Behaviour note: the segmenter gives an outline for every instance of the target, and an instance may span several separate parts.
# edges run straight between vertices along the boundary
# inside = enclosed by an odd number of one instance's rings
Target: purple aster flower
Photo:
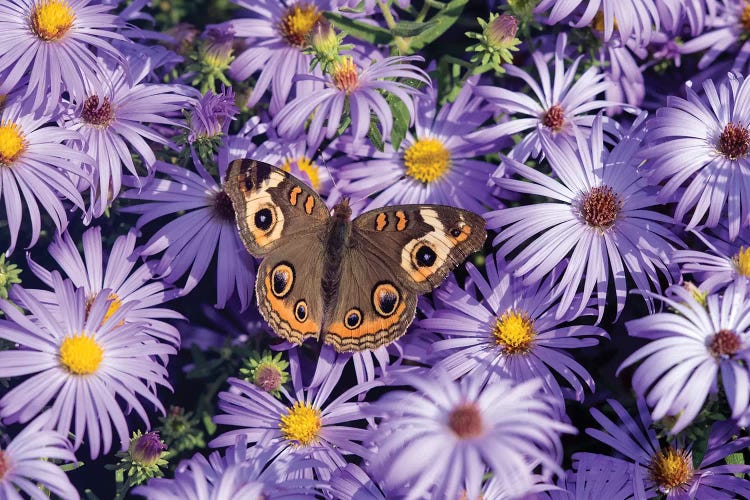
[[[717,393],[719,376],[734,418],[738,417],[750,407],[750,373],[746,365],[750,360],[750,300],[747,296],[749,289],[744,282],[727,288],[721,297],[717,294],[708,295],[704,304],[685,288],[676,285],[667,290],[667,296],[654,296],[677,312],[661,312],[625,323],[630,336],[651,340],[625,360],[617,371],[641,361],[634,374],[632,384],[636,394],[645,398],[652,411],[652,416],[656,421],[670,415],[677,419],[671,431],[675,433],[685,428],[700,412],[709,393]]]
[[[69,442],[62,434],[44,428],[50,417],[50,412],[45,412],[27,425],[5,448],[0,448],[0,498],[11,500],[22,499],[19,490],[32,499],[41,500],[49,497],[40,490],[39,484],[59,497],[72,500],[80,498],[78,493],[63,470],[49,460],[59,460],[69,463],[75,463],[76,459]]]
[[[678,34],[682,32],[682,28],[685,23],[689,25],[691,35],[696,36],[703,32],[706,21],[712,21],[717,15],[720,0],[655,0],[655,4],[659,12],[659,16],[663,29],[669,33]]]
[[[67,211],[60,198],[67,199],[80,209],[84,210],[84,203],[73,179],[89,180],[82,164],[91,164],[92,158],[60,143],[81,137],[78,133],[53,126],[43,126],[49,122],[50,116],[34,112],[30,101],[13,99],[0,108],[0,176],[1,194],[5,208],[5,215],[10,233],[10,244],[6,253],[10,254],[15,247],[21,224],[24,206],[22,195],[31,221],[31,240],[29,248],[37,242],[41,228],[40,203],[52,219],[59,232],[67,226]]]
[[[650,40],[654,26],[659,26],[659,13],[653,0],[633,0],[624,2],[620,0],[542,0],[535,9],[537,13],[552,9],[546,21],[550,24],[556,24],[571,16],[576,20],[570,24],[578,29],[592,24],[596,25],[603,34],[605,42],[609,40],[616,31],[621,40],[627,40],[633,37],[637,42],[639,46],[646,46]]]
[[[652,498],[660,494],[671,500],[691,498],[712,499],[747,498],[750,493],[750,482],[734,475],[750,472],[750,465],[727,465],[725,459],[731,454],[748,447],[750,443],[750,437],[732,438],[738,429],[726,421],[714,424],[708,436],[707,448],[699,464],[694,463],[691,446],[685,444],[683,439],[677,439],[669,443],[662,444],[656,436],[651,418],[643,401],[638,399],[639,420],[634,419],[618,401],[608,400],[620,422],[615,422],[596,409],[591,409],[591,414],[604,430],[586,428],[588,434],[617,451],[624,458],[618,459],[591,453],[576,453],[573,458],[580,464],[585,461],[591,463],[606,464],[613,460],[622,461],[623,467],[608,467],[614,484],[614,476],[619,473],[631,491],[627,498]],[[600,496],[594,498],[611,498]]]
[[[112,444],[112,425],[119,436],[122,450],[127,449],[130,441],[127,422],[120,404],[125,403],[129,410],[133,408],[148,427],[149,423],[147,412],[140,400],[145,399],[164,414],[164,408],[154,392],[157,384],[171,389],[166,377],[167,369],[151,358],[177,353],[173,347],[155,341],[143,333],[138,323],[122,323],[134,303],[124,304],[105,322],[105,316],[110,307],[109,290],[104,290],[89,304],[83,288],[74,289],[71,281],[62,279],[56,271],[52,277],[58,308],[53,311],[20,286],[12,288],[11,297],[30,311],[31,315],[25,316],[11,303],[0,299],[0,308],[8,319],[0,320],[0,337],[20,345],[19,349],[0,352],[0,377],[31,376],[12,389],[0,399],[0,416],[8,422],[27,422],[51,404],[51,417],[46,427],[55,428],[66,436],[71,431],[75,436],[74,448],[78,448],[86,437],[92,458],[109,451]]]
[[[137,223],[138,228],[166,215],[179,214],[160,228],[141,249],[141,255],[147,257],[163,252],[155,272],[172,284],[187,272],[183,293],[188,293],[201,281],[216,253],[217,307],[223,307],[236,290],[243,310],[252,301],[254,281],[254,264],[240,240],[235,223],[233,206],[220,184],[201,164],[196,165],[197,173],[175,165],[157,161],[155,165],[157,177],[141,190],[128,190],[122,197],[144,201],[139,204],[121,208],[122,211],[142,214]],[[222,180],[228,163],[219,163],[219,175]]]
[[[484,98],[499,110],[516,118],[471,134],[471,139],[476,141],[494,139],[524,132],[524,139],[511,151],[511,156],[523,162],[531,155],[537,158],[541,152],[540,138],[544,136],[555,142],[572,138],[574,130],[578,128],[589,129],[594,119],[594,115],[584,114],[616,104],[596,98],[610,86],[596,66],[592,66],[576,79],[577,71],[583,56],[578,57],[566,70],[564,65],[567,36],[561,33],[557,39],[553,62],[554,78],[550,74],[548,64],[541,52],[535,51],[532,56],[538,75],[538,79],[516,66],[505,65],[507,75],[518,78],[528,85],[535,97],[496,86],[477,86],[475,94]]]
[[[231,64],[229,74],[234,80],[241,81],[246,80],[255,73],[260,72],[248,100],[247,106],[255,106],[270,87],[271,91],[270,112],[275,115],[286,103],[294,85],[297,96],[312,95],[320,91],[321,85],[313,80],[294,80],[295,75],[309,73],[312,56],[302,52],[307,44],[307,39],[314,27],[323,18],[323,11],[330,10],[330,0],[319,0],[283,2],[279,0],[232,0],[238,5],[250,11],[251,19],[236,19],[231,22],[237,37],[244,38],[245,48]],[[314,70],[313,75],[320,75],[320,70]]]
[[[728,221],[729,239],[734,240],[742,229],[750,227],[750,131],[750,81],[732,75],[717,88],[711,80],[704,82],[705,99],[701,99],[692,88],[686,87],[687,99],[669,95],[666,107],[660,108],[649,122],[649,146],[641,153],[649,160],[643,168],[648,179],[653,184],[664,183],[659,192],[659,202],[677,201],[675,219],[682,220],[692,211],[686,230],[692,229],[703,222],[708,227],[715,227],[722,220]]]
[[[69,233],[58,234],[47,250],[65,275],[78,288],[82,288],[89,304],[104,290],[108,290],[109,307],[105,315],[105,320],[109,319],[123,304],[135,302],[123,321],[139,323],[143,332],[157,339],[177,346],[180,341],[179,331],[162,319],[183,319],[183,315],[163,307],[156,307],[175,297],[174,290],[158,280],[153,280],[152,266],[146,263],[137,267],[138,255],[134,251],[136,240],[136,231],[132,230],[126,235],[118,236],[108,253],[103,249],[101,231],[98,226],[86,231],[82,237],[83,259]],[[52,273],[35,262],[27,254],[27,261],[32,272],[49,287],[53,287],[54,282]],[[41,290],[28,291],[43,303],[57,305],[55,293]],[[108,254],[105,267],[104,254]]]
[[[75,141],[77,148],[90,155],[95,187],[91,191],[93,217],[100,217],[120,192],[123,166],[134,177],[138,177],[133,160],[133,152],[137,152],[147,169],[152,172],[156,158],[148,140],[165,146],[169,140],[150,124],[157,124],[170,128],[185,126],[174,116],[192,100],[185,96],[191,92],[187,87],[162,83],[152,84],[144,82],[151,68],[151,60],[142,56],[129,58],[129,70],[110,62],[101,64],[96,78],[85,85],[86,93],[72,100],[65,111],[62,121],[65,128],[79,132],[83,141]]]
[[[645,113],[609,152],[603,147],[601,115],[594,121],[590,140],[586,140],[580,132],[575,132],[577,148],[565,141],[558,144],[544,136],[540,137],[546,157],[559,181],[510,158],[506,159],[507,165],[531,182],[496,177],[495,183],[510,191],[545,196],[556,201],[502,209],[486,215],[489,227],[500,231],[493,243],[502,243],[497,253],[502,257],[522,247],[509,264],[509,270],[524,277],[527,283],[539,281],[569,256],[570,261],[555,290],[563,295],[556,315],[560,319],[568,311],[581,284],[583,289],[577,310],[582,311],[596,291],[595,299],[601,320],[609,287],[613,286],[616,292],[616,315],[622,311],[628,291],[626,271],[640,290],[660,289],[660,275],[673,280],[679,275],[677,267],[668,261],[674,246],[681,242],[663,224],[670,222],[670,218],[647,208],[658,204],[637,169],[639,163],[634,156],[645,132],[642,126]],[[652,308],[651,300],[647,297],[648,307]]]
[[[113,6],[97,4],[91,5],[91,0],[6,0],[0,7],[0,72],[12,67],[7,77],[9,81],[17,81],[29,71],[29,84],[24,96],[34,94],[33,107],[38,110],[44,101],[48,110],[52,110],[58,105],[61,94],[66,90],[78,99],[87,96],[85,82],[97,81],[97,75],[102,70],[94,53],[110,56],[116,60],[122,60],[122,54],[109,43],[108,39],[127,40],[113,30],[123,24],[115,15],[106,13]]]
[[[300,94],[275,115],[273,123],[281,136],[296,137],[303,132],[308,119],[312,117],[307,134],[308,144],[318,146],[324,137],[333,138],[339,128],[347,103],[351,121],[351,133],[355,142],[364,139],[368,132],[372,113],[378,118],[382,137],[390,137],[393,118],[391,110],[382,92],[386,92],[400,99],[408,109],[410,118],[415,115],[412,97],[420,91],[394,78],[410,79],[428,84],[430,80],[426,73],[410,62],[423,60],[420,56],[400,57],[386,57],[361,70],[350,56],[344,56],[340,62],[334,64],[331,74],[324,77],[306,74],[298,75],[296,79],[317,81],[326,85],[324,89],[311,93]]]
[[[746,72],[748,59],[750,55],[750,43],[748,43],[748,35],[750,31],[750,4],[742,0],[717,0],[717,5],[714,6],[716,12],[705,20],[706,31],[682,44],[680,49],[683,54],[691,54],[708,49],[697,64],[699,69],[709,68],[721,54],[726,52],[733,53],[735,57],[731,67],[734,71]]]
[[[608,42],[602,44],[598,51],[597,59],[606,83],[605,96],[608,102],[620,104],[609,106],[605,112],[609,115],[621,112],[625,104],[637,107],[642,106],[646,93],[646,87],[643,76],[644,68],[636,59],[636,57],[643,59],[649,54],[644,49],[636,47],[632,40],[624,44]]]
[[[418,392],[392,391],[371,406],[367,413],[382,417],[372,437],[376,452],[370,460],[370,472],[389,490],[408,488],[408,498],[439,495],[444,498],[458,498],[463,490],[468,498],[478,498],[484,473],[488,469],[507,490],[509,495],[522,495],[534,488],[538,478],[533,472],[539,465],[546,479],[553,473],[562,473],[558,463],[561,456],[560,432],[576,432],[574,428],[557,420],[558,413],[549,399],[540,394],[541,381],[534,380],[513,386],[509,379],[501,379],[485,386],[483,377],[466,377],[457,383],[440,369],[434,371],[402,375],[399,383],[413,386]]]
[[[336,163],[336,178],[342,182],[338,188],[340,194],[364,202],[354,204],[357,211],[395,204],[429,203],[456,206],[483,213],[487,205],[498,206],[487,181],[496,166],[480,160],[478,156],[497,149],[495,139],[466,141],[467,132],[477,128],[490,117],[491,113],[481,105],[482,100],[473,96],[474,79],[465,85],[454,102],[444,105],[437,111],[437,89],[431,88],[418,98],[413,132],[409,130],[397,151],[389,141],[385,141],[385,150],[381,152],[371,145],[343,140],[336,146],[356,159],[343,158]],[[372,201],[363,199],[374,194]]]
[[[212,90],[202,96],[192,109],[189,122],[190,129],[188,140],[192,147],[193,143],[197,141],[219,137],[227,134],[231,121],[235,119],[235,115],[239,112],[239,108],[235,105],[235,95],[231,88],[222,87],[222,91],[216,95]]]
[[[220,392],[218,408],[226,413],[214,416],[214,423],[234,426],[239,428],[222,433],[208,444],[212,447],[223,447],[234,443],[236,436],[246,434],[249,443],[255,443],[268,433],[272,439],[264,447],[273,451],[272,455],[281,460],[292,455],[293,461],[312,458],[320,463],[313,468],[318,479],[329,480],[332,471],[346,464],[345,455],[353,454],[365,459],[369,459],[372,453],[360,444],[367,436],[367,431],[360,427],[363,421],[362,406],[366,404],[349,400],[381,383],[373,382],[356,385],[329,401],[341,375],[344,364],[334,364],[325,381],[315,387],[303,388],[300,364],[296,350],[289,350],[289,356],[293,393],[289,393],[284,386],[280,388],[284,401],[280,401],[259,387],[243,380],[229,378],[231,392]]]
[[[565,349],[595,346],[599,337],[609,338],[605,330],[594,326],[565,324],[583,316],[596,313],[585,309],[580,315],[570,308],[559,318],[554,317],[558,298],[553,291],[556,279],[563,273],[561,268],[554,270],[546,280],[527,286],[504,269],[506,263],[500,258],[494,259],[490,256],[486,261],[486,280],[473,265],[467,264],[471,285],[464,291],[450,280],[434,293],[438,307],[430,318],[420,321],[420,327],[445,335],[445,340],[436,341],[431,350],[439,359],[436,365],[445,369],[449,376],[454,379],[470,374],[490,384],[499,379],[510,378],[517,383],[536,378],[542,379],[542,391],[548,394],[564,409],[564,396],[583,402],[584,387],[580,379],[593,391],[594,381],[587,371]],[[564,379],[570,388],[561,389],[556,375]]]
[[[692,232],[707,246],[708,252],[689,249],[675,251],[672,258],[675,263],[680,264],[683,274],[689,273],[699,277],[700,288],[703,292],[710,293],[721,290],[731,283],[740,282],[750,283],[750,234],[746,235],[741,234],[733,241],[729,241],[727,228],[720,224],[715,230],[704,233],[697,231]]]
[[[289,457],[283,459],[275,458],[267,447],[269,443],[267,436],[252,448],[247,449],[245,435],[237,437],[236,444],[227,449],[225,457],[215,450],[208,458],[196,453],[191,459],[182,461],[177,468],[173,479],[155,478],[149,481],[147,485],[140,486],[132,490],[133,494],[144,496],[152,500],[181,500],[189,498],[218,500],[270,498],[282,500],[287,499],[311,499],[318,498],[316,493],[320,485],[316,481],[298,477],[292,480],[287,479],[287,475],[301,474],[316,463],[311,460],[299,460],[293,463]]]
[[[559,481],[558,486],[562,489],[551,489],[544,498],[549,498],[553,500],[588,499],[626,500],[633,499],[634,488],[642,488],[642,479],[634,473],[634,465],[623,460],[590,453],[576,453],[574,461],[574,471],[569,471],[566,476]]]
[[[335,498],[346,498],[362,500],[385,500],[387,498],[377,483],[363,470],[355,464],[350,463],[332,473],[330,481],[331,495]]]

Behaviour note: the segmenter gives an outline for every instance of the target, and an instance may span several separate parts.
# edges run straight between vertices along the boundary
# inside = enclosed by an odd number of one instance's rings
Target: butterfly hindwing
[[[285,171],[259,161],[247,159],[240,159],[231,162],[227,171],[224,188],[233,205],[241,239],[249,252],[255,256],[267,255],[285,241],[302,233],[311,233],[317,228],[323,228],[330,215],[329,210],[320,196],[311,188]]]

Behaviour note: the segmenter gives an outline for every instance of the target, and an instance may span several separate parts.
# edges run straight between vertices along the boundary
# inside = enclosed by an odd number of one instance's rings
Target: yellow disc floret
[[[56,41],[64,37],[72,26],[76,18],[74,12],[66,0],[40,0],[33,8],[30,17],[30,26],[32,31],[41,39],[48,42]]]
[[[650,477],[659,487],[662,492],[667,493],[674,489],[685,485],[693,478],[692,454],[684,450],[675,450],[670,446],[654,455],[648,467]]]
[[[9,166],[25,151],[27,144],[24,136],[18,124],[5,120],[0,123],[0,166]]]
[[[750,278],[750,247],[741,246],[737,254],[733,259],[734,266],[739,274],[745,277]]]
[[[318,440],[320,428],[322,424],[320,411],[307,403],[297,402],[289,408],[287,414],[281,416],[279,424],[283,437],[289,441],[293,441],[300,446],[308,446]]]
[[[321,18],[322,14],[315,5],[308,3],[298,3],[288,9],[281,19],[278,25],[278,31],[287,43],[291,46],[299,48],[305,47],[308,36]]]
[[[314,189],[319,191],[320,179],[318,172],[319,167],[306,156],[303,155],[296,158],[288,158],[284,160],[281,168],[287,172],[291,172],[291,166],[294,165],[302,172],[308,175]]]
[[[351,57],[345,56],[341,61],[334,64],[332,71],[332,79],[335,86],[339,89],[349,94],[357,88],[359,84],[359,77],[358,70]]]
[[[98,368],[103,358],[104,351],[92,336],[88,336],[85,332],[79,334],[66,337],[60,346],[59,354],[61,363],[69,372],[79,375],[84,375],[94,373]]]
[[[533,321],[528,314],[517,311],[513,309],[510,309],[497,319],[492,332],[496,343],[503,348],[506,354],[523,354],[529,351],[537,334],[535,330]]]
[[[419,181],[426,183],[432,182],[441,178],[449,170],[451,163],[451,155],[449,151],[439,139],[429,137],[417,140],[415,143],[408,147],[404,154],[404,163],[406,170],[406,174]]]

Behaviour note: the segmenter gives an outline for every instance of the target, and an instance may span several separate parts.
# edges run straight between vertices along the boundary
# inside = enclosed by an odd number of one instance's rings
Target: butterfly
[[[486,238],[485,221],[481,216],[469,211],[443,205],[402,205],[375,209],[350,220],[352,211],[346,198],[334,206],[332,214],[319,194],[294,176],[269,164],[249,159],[231,161],[227,171],[224,188],[233,205],[240,236],[249,254],[263,259],[258,269],[255,288],[258,307],[263,317],[278,335],[298,345],[308,338],[320,338],[340,352],[361,351],[389,344],[403,335],[415,317],[418,295],[429,292],[440,284],[449,272],[482,246]]]

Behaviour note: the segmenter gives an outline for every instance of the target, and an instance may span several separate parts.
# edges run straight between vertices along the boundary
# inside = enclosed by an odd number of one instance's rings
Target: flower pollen
[[[708,346],[709,350],[714,357],[719,358],[724,358],[732,356],[742,349],[742,341],[738,334],[732,330],[722,329],[711,337]]]
[[[2,481],[4,477],[10,469],[10,463],[8,456],[0,449],[0,481]]]
[[[334,84],[338,89],[350,94],[357,89],[359,82],[358,70],[351,57],[343,57],[341,61],[334,64],[332,71],[332,79]]]
[[[429,183],[440,179],[449,169],[451,165],[451,154],[439,139],[428,137],[416,141],[415,143],[408,147],[404,154],[404,162],[406,169],[406,174],[415,179],[424,183]]]
[[[286,42],[292,47],[303,48],[306,44],[307,38],[321,18],[322,15],[315,5],[307,3],[299,3],[288,8],[277,26],[278,31]]]
[[[745,127],[731,122],[726,125],[719,138],[717,149],[723,156],[730,160],[735,160],[746,157],[750,149],[750,131]]]
[[[742,246],[732,260],[737,271],[741,275],[747,278],[750,278],[750,246],[746,247]]]
[[[453,432],[461,439],[469,439],[481,436],[483,432],[483,425],[481,413],[475,403],[464,403],[455,407],[451,412],[448,418],[448,425]]]
[[[99,101],[99,97],[96,95],[92,95],[87,98],[83,106],[81,113],[81,118],[88,124],[94,127],[104,128],[114,120],[114,109],[108,97],[105,96],[100,106]]]
[[[550,129],[555,132],[559,132],[563,127],[565,122],[565,118],[563,108],[559,104],[555,104],[548,109],[545,113],[542,119],[542,124],[546,127]]]
[[[6,120],[0,123],[0,166],[9,166],[26,150],[27,144],[25,137],[17,123]]]
[[[235,219],[235,215],[233,206],[231,200],[224,190],[223,190],[215,194],[213,202],[214,213],[220,220],[228,222],[234,223]]]
[[[317,441],[322,424],[320,411],[309,404],[297,401],[292,407],[288,409],[288,413],[281,416],[279,424],[283,437],[289,441],[295,441],[301,447],[310,445]]]
[[[299,171],[307,175],[313,188],[317,191],[320,185],[320,178],[318,172],[319,167],[306,156],[303,155],[296,158],[289,158],[285,159],[281,167],[285,172],[291,172],[292,166],[296,166]]]
[[[581,215],[586,224],[603,231],[613,227],[622,208],[622,202],[618,196],[611,187],[605,185],[592,188],[590,192],[585,195],[580,205],[580,209]]]
[[[690,451],[680,450],[676,450],[669,446],[666,450],[660,450],[652,459],[648,467],[650,478],[658,485],[660,490],[664,493],[668,493],[676,488],[686,485],[693,477],[692,457]]]
[[[537,335],[533,321],[528,314],[510,309],[497,319],[492,334],[497,345],[501,346],[506,354],[526,354],[531,349],[533,342]]]
[[[84,375],[94,373],[98,368],[103,358],[103,350],[93,337],[82,333],[81,334],[69,336],[64,339],[59,349],[60,357],[60,361],[65,368],[70,372],[77,375]]]
[[[41,0],[34,5],[29,19],[31,31],[40,39],[47,42],[51,42],[59,40],[65,36],[72,26],[76,18],[74,11],[66,0]]]

